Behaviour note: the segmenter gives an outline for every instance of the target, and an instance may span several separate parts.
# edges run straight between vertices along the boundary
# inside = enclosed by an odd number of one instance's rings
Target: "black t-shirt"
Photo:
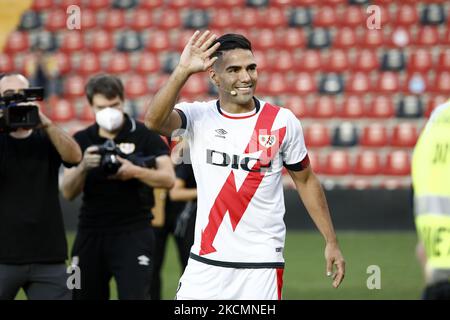
[[[85,231],[105,232],[131,230],[149,225],[152,218],[151,209],[154,204],[153,189],[136,179],[125,181],[109,179],[107,174],[99,167],[90,170],[87,174],[83,192],[83,200],[79,218],[79,229]],[[128,154],[124,158],[137,156],[142,157],[168,155],[169,151],[168,147],[157,133],[151,131],[142,124],[127,116],[123,127],[114,140],[121,150]],[[99,126],[95,124],[73,135],[75,139],[79,144],[83,152],[90,146],[104,144],[107,139],[99,136]]]
[[[189,164],[182,163],[175,166],[176,177],[185,181],[185,188],[197,188],[195,177],[193,171],[192,166],[193,165]],[[181,201],[172,201],[169,196],[166,201],[166,208],[165,206],[166,214],[166,219],[170,220],[170,219],[174,218],[175,220],[176,215],[180,214],[183,210],[187,202]]]
[[[63,262],[67,257],[67,247],[61,209],[59,201],[58,174],[62,159],[46,134],[43,130],[34,130],[30,136],[24,139],[15,139],[5,133],[0,134],[0,263],[13,264],[36,263],[52,263]]]

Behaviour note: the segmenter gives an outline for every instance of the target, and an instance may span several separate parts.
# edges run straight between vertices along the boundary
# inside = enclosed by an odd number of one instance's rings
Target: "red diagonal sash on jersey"
[[[235,230],[237,226],[265,175],[265,171],[257,172],[253,171],[249,172],[239,190],[237,190],[233,171],[231,171],[216,199],[210,211],[208,224],[202,233],[200,255],[208,254],[217,251],[213,246],[213,242],[227,210],[229,214],[233,230]],[[286,131],[286,126],[275,131],[271,131],[272,126],[279,110],[279,108],[266,103],[258,118],[251,138],[245,150],[245,153],[262,151],[259,161],[253,166],[252,170],[258,170],[261,164],[268,164],[276,154],[284,138]],[[262,132],[267,134],[268,137],[273,136],[277,137],[277,141],[271,146],[267,148],[260,143],[259,136]]]

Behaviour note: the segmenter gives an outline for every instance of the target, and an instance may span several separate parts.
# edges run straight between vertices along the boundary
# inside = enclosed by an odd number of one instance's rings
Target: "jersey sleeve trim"
[[[185,114],[182,110],[174,108],[176,109],[173,110],[177,111],[180,116],[182,123],[180,128],[182,129],[186,129],[187,127],[187,118]]]
[[[307,153],[303,160],[297,163],[293,164],[287,164],[284,162],[283,161],[283,166],[287,169],[291,171],[301,171],[307,168],[310,164],[310,162],[308,154]]]

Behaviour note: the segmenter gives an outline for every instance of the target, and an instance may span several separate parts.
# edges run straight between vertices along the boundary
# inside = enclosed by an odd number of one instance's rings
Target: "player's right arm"
[[[212,66],[218,57],[210,57],[220,45],[219,43],[209,48],[214,41],[216,36],[207,31],[200,35],[200,31],[196,31],[190,39],[182,52],[179,63],[165,84],[148,104],[145,119],[145,123],[148,128],[157,132],[163,135],[170,136],[173,131],[180,128],[182,124],[182,120],[178,112],[173,109],[175,105],[180,91],[190,76],[195,73],[205,71]]]

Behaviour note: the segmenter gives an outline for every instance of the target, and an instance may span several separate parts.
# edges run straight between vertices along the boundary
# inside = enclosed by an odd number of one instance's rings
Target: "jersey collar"
[[[220,101],[218,99],[216,102],[216,106],[219,113],[220,114],[225,117],[231,119],[236,119],[236,120],[249,118],[259,113],[260,107],[260,103],[258,99],[254,97],[253,98],[253,99],[255,103],[255,109],[249,112],[237,114],[229,113],[222,109],[220,105]]]

